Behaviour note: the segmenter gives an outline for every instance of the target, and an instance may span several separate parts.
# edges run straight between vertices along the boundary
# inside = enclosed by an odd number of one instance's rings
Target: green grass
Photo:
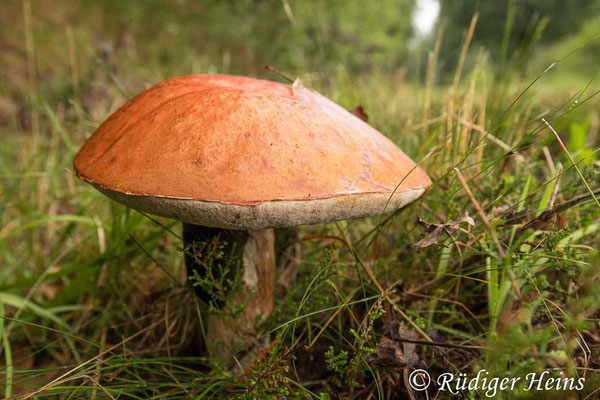
[[[177,398],[330,398],[381,399],[409,397],[400,360],[383,359],[382,345],[386,343],[402,353],[410,368],[424,368],[434,375],[449,371],[470,373],[485,367],[494,376],[522,377],[531,372],[558,368],[571,377],[587,377],[581,398],[596,398],[599,388],[600,294],[600,210],[597,201],[600,165],[598,161],[599,85],[594,76],[567,68],[569,57],[545,74],[543,65],[529,78],[507,73],[500,79],[485,54],[470,54],[474,68],[456,73],[456,86],[425,85],[399,71],[354,73],[340,66],[327,74],[305,71],[299,77],[349,109],[361,103],[370,115],[370,123],[391,138],[429,173],[435,185],[421,200],[396,213],[370,219],[303,227],[297,233],[280,231],[276,308],[262,328],[261,353],[242,377],[202,356],[201,307],[186,288],[178,223],[157,217],[159,223],[112,202],[74,176],[71,162],[79,146],[109,114],[134,94],[168,76],[213,71],[230,72],[224,57],[195,53],[186,41],[178,49],[168,39],[136,36],[115,28],[102,33],[102,23],[114,28],[108,16],[70,18],[66,6],[45,18],[25,0],[5,7],[19,36],[3,28],[2,40],[26,50],[7,52],[1,57],[11,78],[2,82],[0,169],[0,393],[9,398],[118,399]],[[235,72],[279,79],[234,56]],[[414,246],[440,225],[441,235],[427,247]],[[551,124],[566,145],[564,150],[541,118]],[[100,42],[105,37],[120,43],[115,48]],[[534,395],[522,389],[505,397]],[[562,73],[570,84],[556,89]],[[475,221],[473,227],[462,218],[466,213]],[[553,62],[573,49],[554,55]]]

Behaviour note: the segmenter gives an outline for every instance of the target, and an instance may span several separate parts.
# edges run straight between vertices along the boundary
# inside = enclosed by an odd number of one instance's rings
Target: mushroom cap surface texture
[[[193,75],[166,80],[140,93],[111,115],[84,144],[75,158],[74,165],[77,175],[111,198],[139,210],[199,225],[233,229],[258,229],[319,223],[370,216],[398,209],[419,197],[432,184],[426,173],[392,142],[372,127],[322,95],[298,85],[290,85],[245,77],[221,75]]]

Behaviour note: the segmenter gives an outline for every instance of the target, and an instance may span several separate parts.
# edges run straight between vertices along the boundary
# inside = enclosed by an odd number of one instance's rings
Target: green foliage
[[[577,160],[581,160],[581,164],[586,165],[590,165],[598,158],[596,152],[592,149],[588,147],[588,135],[590,131],[590,124],[588,120],[581,123],[572,122],[569,126],[569,131],[570,135],[569,142],[569,149],[573,154]]]
[[[245,389],[243,394],[233,397],[239,400],[271,400],[286,399],[299,400],[303,398],[302,393],[296,387],[292,386],[288,378],[289,366],[289,358],[276,353],[269,353],[261,360],[253,364],[245,378]]]
[[[174,63],[189,59],[194,53],[219,62],[218,69],[234,73],[250,68],[260,71],[268,63],[291,73],[316,70],[331,73],[341,64],[352,70],[383,69],[398,66],[408,55],[408,40],[412,34],[411,15],[415,4],[414,0],[382,0],[369,5],[357,0],[329,0],[325,1],[293,0],[190,1],[186,0],[171,2],[157,1],[126,1],[91,1],[82,12],[88,18],[96,18],[97,14],[114,16],[116,24],[111,26],[117,36],[131,35],[145,58],[149,60],[159,59],[164,63]],[[145,45],[149,40],[161,43],[177,43],[177,46],[159,46]]]
[[[228,244],[217,237],[212,240],[196,241],[183,250],[192,258],[195,267],[188,278],[192,286],[201,292],[210,312],[216,314],[226,313],[234,316],[242,312],[253,295],[253,291],[246,291],[245,284],[242,278],[242,272],[241,263],[236,252],[236,243],[233,244],[228,255],[223,251]],[[239,300],[239,294],[243,294],[243,301],[233,302],[234,298]]]
[[[474,37],[472,41],[473,46],[485,48],[496,62],[513,62],[515,68],[522,69],[532,54],[532,47],[538,41],[547,44],[578,30],[583,22],[600,9],[600,5],[597,1],[581,0],[566,1],[556,0],[509,0],[491,1],[469,0],[458,1],[450,0],[440,0],[440,23],[437,27],[443,29],[443,45],[440,52],[442,67],[446,72],[453,72],[453,67],[458,59],[459,50],[462,46],[465,34],[475,12],[479,13]]]
[[[373,323],[382,316],[384,312],[382,305],[383,298],[379,298],[367,315],[365,323],[357,330],[350,327],[350,333],[353,340],[351,352],[344,350],[337,352],[331,345],[325,355],[328,370],[334,374],[332,381],[334,388],[358,388],[362,387],[361,380],[365,373],[369,368],[367,360],[375,351],[371,344],[373,340]]]
[[[553,75],[553,80],[552,85],[557,85],[566,86],[571,85],[579,78],[585,75],[588,79],[597,79],[598,75],[598,71],[597,66],[600,61],[600,39],[598,27],[600,24],[600,5],[596,2],[590,1],[594,9],[586,19],[574,24],[578,28],[571,33],[554,42],[548,43],[543,52],[538,52],[539,56],[532,60],[529,70],[545,68],[553,62],[560,60],[563,65],[561,73]]]

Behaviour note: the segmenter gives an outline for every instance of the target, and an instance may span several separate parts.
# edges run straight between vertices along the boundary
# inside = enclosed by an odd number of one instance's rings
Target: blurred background
[[[120,89],[129,96],[140,88],[171,76],[214,72],[278,78],[263,68],[268,64],[293,77],[299,76],[310,85],[326,85],[343,78],[350,81],[370,75],[382,75],[384,79],[401,78],[418,86],[424,83],[428,52],[435,49],[437,59],[433,83],[442,84],[451,81],[467,29],[475,12],[479,14],[465,68],[467,72],[483,56],[505,74],[536,75],[555,61],[594,37],[600,24],[598,0],[522,0],[518,1],[382,0],[367,3],[352,0],[303,1],[281,0],[193,1],[181,0],[115,1],[6,0],[1,4],[0,59],[2,66],[0,118],[3,125],[32,127],[31,109],[56,100],[79,99],[85,111],[102,99],[106,79],[119,80]],[[568,59],[576,69],[564,68],[556,83],[585,75],[587,80],[597,72],[600,43],[597,39]]]

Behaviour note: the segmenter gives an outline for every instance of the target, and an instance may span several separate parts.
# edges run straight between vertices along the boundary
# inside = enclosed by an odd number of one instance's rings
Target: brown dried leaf
[[[456,220],[445,223],[431,224],[424,221],[419,218],[417,222],[424,226],[424,229],[430,233],[429,235],[413,244],[413,246],[420,248],[428,247],[434,244],[437,244],[441,234],[445,232],[449,235],[451,235],[460,228],[460,223],[467,223],[468,225],[475,226],[475,222],[472,217],[471,218],[466,210],[463,215]]]
[[[364,109],[362,105],[359,105],[357,106],[351,110],[348,111],[365,122],[368,122],[368,115]]]
[[[404,354],[399,344],[390,338],[384,336],[380,339],[375,351],[374,357],[371,361],[371,364],[380,367],[402,367],[406,365],[406,362]]]
[[[437,243],[442,232],[444,228],[443,226],[438,226],[427,236],[424,238],[413,244],[415,247],[422,248],[428,247],[432,245]]]
[[[397,320],[393,320],[385,327],[383,336],[379,340],[378,344],[372,359],[370,361],[371,364],[382,367],[394,367],[403,368],[403,379],[406,392],[411,400],[420,400],[425,398],[423,393],[414,391],[409,384],[408,379],[410,374],[414,369],[419,367],[419,358],[416,352],[416,344],[409,342],[419,340],[418,335],[414,332],[409,330]]]
[[[408,340],[417,340],[418,336],[413,332],[409,330],[397,321],[392,321],[388,326],[385,333],[380,339],[376,348],[373,360],[370,361],[375,365],[383,367],[414,367],[418,365],[419,359],[416,352],[416,343],[405,342]]]
[[[408,342],[403,342],[403,348],[404,356],[406,361],[406,365],[412,367],[417,367],[419,360],[418,356],[416,352],[416,344]],[[407,330],[403,325],[400,325],[398,331],[399,337],[404,340],[416,340],[419,338],[415,332]]]

